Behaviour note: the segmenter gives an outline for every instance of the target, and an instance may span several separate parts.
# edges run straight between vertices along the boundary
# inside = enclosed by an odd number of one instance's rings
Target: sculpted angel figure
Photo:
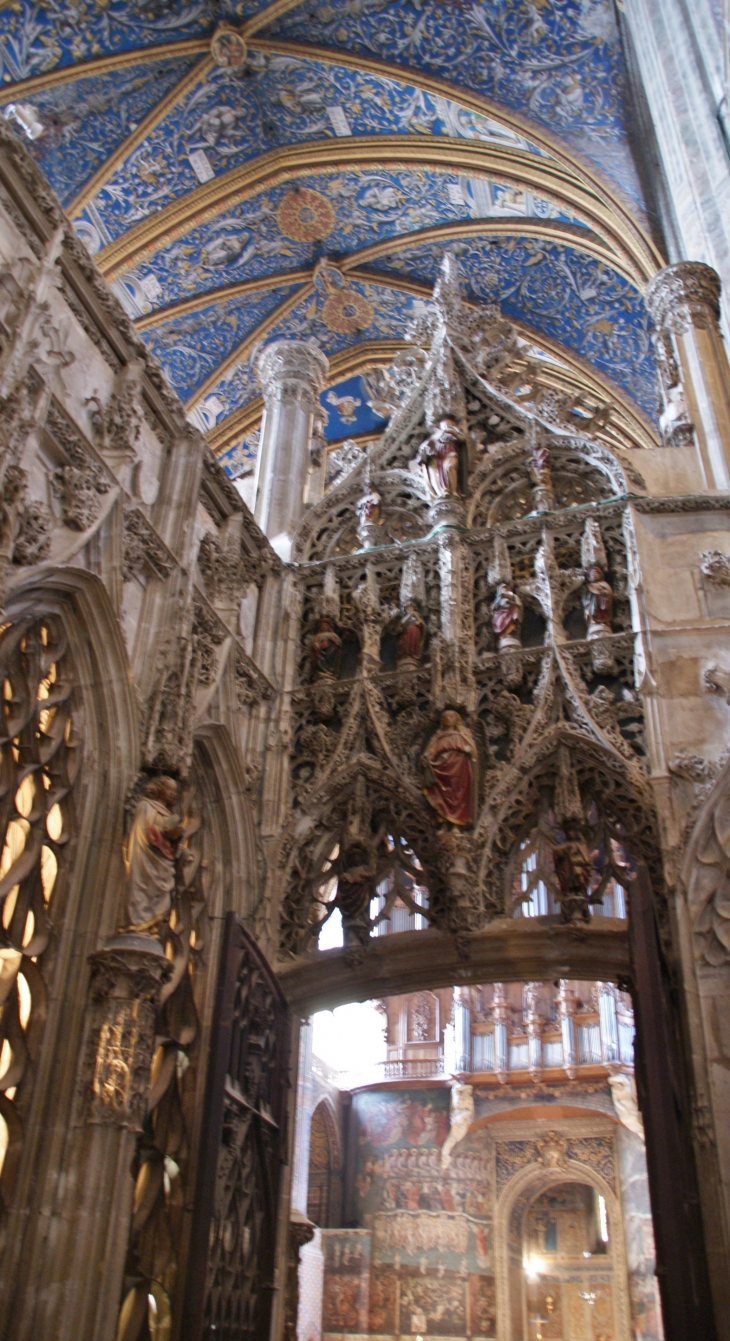
[[[335,630],[333,621],[329,616],[321,615],[318,622],[318,627],[311,640],[310,649],[310,663],[312,679],[329,679],[334,680],[339,677],[343,642]]]
[[[498,646],[500,650],[521,645],[519,636],[523,615],[523,604],[519,596],[511,589],[507,583],[502,582],[497,589],[492,606],[492,625],[498,640]]]
[[[441,420],[438,428],[419,446],[415,459],[423,467],[431,493],[437,497],[460,495],[460,462],[466,439],[461,430],[453,420],[445,418]]]
[[[474,822],[476,801],[476,767],[477,753],[474,738],[457,711],[447,710],[442,714],[439,728],[427,745],[421,759],[426,784],[424,793],[431,807],[447,822],[460,826],[468,826]]]
[[[612,631],[612,622],[614,598],[612,589],[600,565],[596,564],[588,568],[586,574],[586,588],[583,595],[583,602],[589,639],[602,636]]]
[[[155,934],[170,912],[176,880],[176,862],[179,842],[189,831],[178,809],[179,791],[178,783],[170,776],[154,777],[148,782],[138,803],[123,854],[126,877],[126,930]]]

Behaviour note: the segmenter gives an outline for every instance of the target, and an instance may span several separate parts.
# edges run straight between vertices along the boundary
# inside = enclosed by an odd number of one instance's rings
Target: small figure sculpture
[[[602,567],[597,564],[588,567],[586,574],[586,589],[582,595],[587,627],[587,636],[589,640],[606,636],[611,633],[614,600],[612,588],[606,579]]]
[[[535,487],[534,491],[535,507],[535,512],[553,511],[555,504],[554,492],[550,466],[551,456],[549,448],[545,445],[537,445],[532,448],[529,459],[529,469],[531,479]]]
[[[179,793],[178,783],[170,776],[154,777],[147,783],[137,807],[124,850],[124,863],[127,881],[126,904],[126,930],[154,934],[158,931],[170,912],[176,877],[175,866],[178,842],[188,831],[181,817],[175,810]]]
[[[430,491],[436,497],[452,496],[457,497],[461,495],[460,478],[461,459],[466,439],[461,430],[453,420],[445,418],[441,420],[438,428],[419,446],[415,459],[418,464],[422,465]]]
[[[336,632],[332,620],[329,616],[323,615],[319,618],[317,630],[311,639],[310,652],[311,676],[314,680],[318,679],[335,680],[339,678],[342,652],[342,640]]]
[[[344,851],[338,864],[339,868],[336,901],[342,917],[344,945],[366,944],[371,930],[368,914],[371,900],[374,894],[377,868],[374,851],[364,842],[356,840]]]
[[[457,711],[447,710],[442,715],[439,729],[428,744],[422,756],[422,765],[426,782],[424,793],[430,805],[447,822],[459,826],[468,826],[474,822],[476,797],[475,772],[477,755],[474,739]]]
[[[456,1145],[466,1137],[475,1118],[475,1104],[473,1086],[455,1081],[451,1088],[450,1119],[450,1128],[449,1133],[441,1149],[440,1163],[442,1169],[448,1168],[451,1162],[452,1152]]]
[[[521,646],[519,634],[523,616],[523,604],[520,598],[509,586],[506,582],[502,582],[497,589],[492,606],[492,623],[495,634],[498,640],[498,647],[500,651]]]
[[[382,534],[380,528],[380,511],[381,497],[376,491],[368,487],[365,494],[357,501],[356,510],[358,518],[358,535],[363,549],[375,548],[382,540]]]
[[[588,921],[591,890],[594,868],[590,849],[583,834],[580,820],[566,819],[563,824],[564,841],[553,846],[552,852],[562,918],[567,922],[580,920]]]
[[[426,634],[426,626],[414,601],[409,601],[399,621],[396,648],[396,665],[398,669],[414,669],[420,664],[425,644]]]

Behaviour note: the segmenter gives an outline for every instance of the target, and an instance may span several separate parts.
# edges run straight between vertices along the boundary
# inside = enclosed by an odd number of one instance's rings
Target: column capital
[[[324,388],[329,368],[329,361],[326,356],[317,346],[301,341],[279,340],[265,347],[257,359],[256,370],[266,401],[283,396],[286,387],[290,389],[289,394],[307,394],[314,398]]]
[[[715,270],[702,262],[682,261],[667,267],[660,271],[648,282],[646,290],[646,303],[653,321],[660,330],[669,330],[676,334],[684,334],[690,328],[707,329],[717,324],[720,316],[721,281]]]

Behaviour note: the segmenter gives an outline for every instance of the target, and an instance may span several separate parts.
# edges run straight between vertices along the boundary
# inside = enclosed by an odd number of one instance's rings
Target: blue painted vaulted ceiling
[[[663,260],[645,200],[630,131],[632,118],[618,17],[612,0],[245,0],[189,4],[174,0],[18,0],[0,7],[0,110],[21,132],[83,238],[193,416],[234,471],[253,453],[261,399],[253,364],[260,344],[280,337],[314,340],[331,359],[332,385],[323,395],[332,440],[382,427],[359,373],[393,356],[413,315],[424,309],[445,248],[459,255],[468,298],[475,302],[499,302],[537,355],[565,368],[633,416],[650,436],[657,413],[656,372],[642,288]]]

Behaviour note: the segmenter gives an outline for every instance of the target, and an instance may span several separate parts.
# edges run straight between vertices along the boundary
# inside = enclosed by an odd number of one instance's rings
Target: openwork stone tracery
[[[490,918],[514,913],[518,854],[536,829],[551,852],[547,878],[564,921],[586,920],[631,858],[647,862],[661,884],[651,793],[648,788],[642,708],[636,688],[630,606],[632,541],[627,498],[640,484],[603,445],[580,430],[576,406],[551,407],[521,390],[511,365],[517,351],[515,332],[496,310],[468,311],[461,301],[456,263],[447,255],[434,295],[435,314],[410,332],[414,344],[378,382],[393,414],[384,436],[365,450],[344,450],[341,470],[322,500],[304,517],[295,540],[301,608],[299,684],[294,693],[291,765],[296,810],[281,850],[288,890],[283,908],[282,949],[295,955],[316,937],[324,908],[341,907],[347,944],[377,932],[371,911],[390,845],[407,844],[417,860],[430,894],[428,923],[458,933],[477,930]],[[348,836],[356,822],[362,830],[351,862]]]

